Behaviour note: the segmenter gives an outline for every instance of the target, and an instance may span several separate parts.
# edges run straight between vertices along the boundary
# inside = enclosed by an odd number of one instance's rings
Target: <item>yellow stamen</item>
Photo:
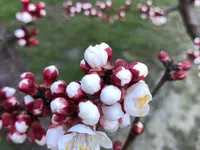
[[[86,148],[85,150],[90,150],[90,148]]]
[[[65,150],[69,150],[69,146],[66,146]]]
[[[91,136],[90,139],[93,143],[94,140],[94,137]]]
[[[147,94],[139,98],[138,99],[139,103],[143,104],[143,105],[147,103],[148,94]]]
[[[104,136],[103,138],[102,136],[101,141],[104,142],[105,140]]]
[[[140,109],[143,110],[144,110],[144,105],[140,105]]]
[[[141,113],[139,113],[139,117],[142,117],[145,116]]]

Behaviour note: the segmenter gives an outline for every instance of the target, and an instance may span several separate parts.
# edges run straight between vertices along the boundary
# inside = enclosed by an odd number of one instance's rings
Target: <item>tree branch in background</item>
[[[170,7],[165,10],[164,11],[164,12],[166,15],[172,12],[177,11],[178,11],[179,7],[178,5],[175,5]]]
[[[192,2],[191,4],[191,0],[179,0],[179,10],[186,29],[188,33],[188,34],[192,40],[193,41],[196,37],[200,37],[200,27],[197,20],[196,15],[194,13],[193,8],[194,6]]]

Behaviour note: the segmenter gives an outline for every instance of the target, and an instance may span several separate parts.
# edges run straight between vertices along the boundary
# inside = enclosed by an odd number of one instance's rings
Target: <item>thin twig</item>
[[[166,15],[172,12],[178,11],[179,9],[179,5],[175,5],[173,6],[172,6],[168,8],[165,10],[164,11],[164,12]]]

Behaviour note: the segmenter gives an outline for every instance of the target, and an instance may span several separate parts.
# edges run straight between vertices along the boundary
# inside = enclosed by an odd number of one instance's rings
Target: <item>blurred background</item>
[[[149,75],[146,80],[151,90],[154,88],[164,70],[157,58],[157,53],[161,50],[166,50],[171,56],[175,56],[177,61],[184,59],[184,55],[187,50],[194,47],[192,42],[186,32],[179,13],[177,12],[170,13],[168,16],[168,21],[165,25],[157,27],[149,20],[142,20],[137,12],[137,3],[143,1],[133,0],[131,8],[127,13],[125,21],[117,21],[111,24],[97,18],[92,19],[83,15],[78,15],[71,19],[65,17],[65,12],[62,6],[64,0],[43,0],[47,5],[47,16],[43,19],[37,21],[37,26],[40,31],[38,38],[41,44],[37,47],[26,48],[17,47],[20,59],[29,71],[34,72],[37,76],[38,80],[42,80],[42,71],[45,66],[54,64],[59,68],[60,74],[59,79],[63,79],[67,82],[80,79],[83,75],[79,68],[79,64],[85,50],[90,45],[94,45],[105,41],[113,50],[113,61],[117,58],[122,58],[128,61],[139,61],[145,63],[149,69]],[[190,72],[186,80],[168,83],[162,88],[151,104],[151,113],[141,121],[146,123],[144,134],[137,138],[132,146],[137,150],[189,150],[200,150],[200,96],[199,91],[200,87],[197,75],[197,70],[195,67]],[[13,31],[21,25],[15,20],[15,15],[20,9],[20,0],[0,0],[0,19],[9,31]],[[177,4],[177,0],[154,0],[152,5],[166,8]],[[10,150],[23,149],[16,146],[4,143],[6,138],[0,138],[0,150]],[[129,128],[120,130],[118,133],[109,135],[115,140],[120,140],[124,141]],[[114,7],[119,7],[125,1],[121,0],[113,0]],[[29,149],[40,150],[32,145],[26,145]],[[40,149],[46,149],[45,147]]]

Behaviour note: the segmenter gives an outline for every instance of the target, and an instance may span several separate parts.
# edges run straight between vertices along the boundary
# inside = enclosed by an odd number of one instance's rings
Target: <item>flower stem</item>
[[[135,139],[137,136],[138,135],[136,135],[132,132],[133,130],[134,124],[139,122],[140,121],[140,117],[135,117],[134,121],[133,122],[127,138],[126,139],[126,140],[123,146],[122,150],[127,150],[128,148]],[[165,81],[168,81],[169,70],[166,70],[165,72],[156,86],[152,92],[152,96],[154,97],[158,92],[162,86],[167,82]]]

